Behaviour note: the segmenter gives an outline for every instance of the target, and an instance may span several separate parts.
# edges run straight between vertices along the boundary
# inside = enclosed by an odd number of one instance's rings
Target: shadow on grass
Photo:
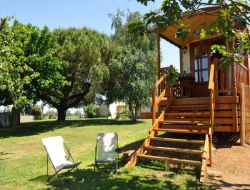
[[[67,127],[79,127],[94,126],[92,127],[99,126],[103,126],[108,125],[106,126],[115,125],[120,125],[120,127],[122,127],[128,125],[132,125],[140,123],[145,123],[142,121],[133,122],[130,120],[123,120],[103,119],[81,119],[79,120],[67,120],[63,122],[51,121],[42,121],[32,122],[22,123],[20,127],[14,132],[9,130],[10,129],[0,129],[0,138],[17,137],[34,135],[62,128]]]
[[[184,180],[180,182],[175,180],[176,175],[182,175],[182,173],[172,173],[177,171],[164,172],[164,175],[159,177],[153,175],[141,174],[135,174],[128,170],[123,170],[117,177],[111,172],[107,173],[102,171],[95,172],[91,169],[88,169],[77,171],[76,170],[70,174],[66,177],[62,177],[62,183],[59,183],[55,177],[52,181],[48,182],[45,180],[47,179],[45,175],[29,180],[32,181],[38,181],[43,183],[47,183],[46,189],[71,189],[106,190],[158,190],[167,189],[171,190],[184,189],[212,189],[207,186],[204,186],[197,181],[199,180],[182,179]],[[82,177],[84,177],[84,182],[81,182]]]
[[[14,153],[1,152],[0,153],[0,162],[2,160],[6,160],[6,158],[5,157],[11,154],[12,154]]]

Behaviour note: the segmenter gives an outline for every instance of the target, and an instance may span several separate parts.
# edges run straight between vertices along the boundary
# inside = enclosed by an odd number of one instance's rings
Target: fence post
[[[245,142],[245,116],[246,118],[245,111],[245,87],[243,82],[240,87],[240,98],[241,106],[240,104],[241,108],[241,119],[240,123],[241,127],[240,129],[240,133],[241,139],[240,137],[241,146],[243,146]]]

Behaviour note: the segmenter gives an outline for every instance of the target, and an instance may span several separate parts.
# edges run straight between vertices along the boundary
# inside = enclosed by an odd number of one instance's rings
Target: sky
[[[147,7],[139,3],[135,0],[39,0],[1,0],[0,11],[0,17],[13,16],[23,23],[30,23],[39,27],[48,26],[51,30],[55,28],[61,27],[65,28],[70,27],[86,27],[94,29],[98,31],[106,34],[111,35],[113,32],[111,28],[111,20],[108,14],[115,14],[118,9],[126,11],[130,10],[131,12],[138,11],[143,14],[151,10],[155,10],[159,8],[162,2],[161,0],[157,0],[153,3],[149,3]],[[178,48],[163,41],[161,44],[162,50],[162,67],[167,66],[171,64],[175,66],[179,69],[179,53]]]
[[[122,10],[139,11],[142,13],[145,13],[150,10],[154,10],[160,7],[161,1],[157,0],[156,3],[150,3],[147,7],[142,5],[138,3],[134,0],[87,0],[43,0],[39,1],[29,0],[1,0],[0,13],[0,18],[7,15],[15,17],[22,22],[27,23],[29,22],[40,27],[46,25],[51,29],[59,27],[68,27],[72,26],[77,27],[81,27],[86,26],[100,31],[109,34],[111,33],[111,20],[108,16],[109,13],[115,14],[118,8]]]
[[[7,16],[13,16],[21,22],[25,24],[30,23],[41,28],[46,25],[52,30],[59,27],[67,28],[68,27],[86,27],[91,28],[108,35],[111,35],[113,32],[111,28],[111,20],[108,14],[115,14],[118,9],[126,11],[128,10],[132,12],[137,11],[143,14],[147,13],[151,10],[155,10],[159,8],[163,0],[155,0],[155,3],[149,3],[147,7],[139,3],[135,0],[39,0],[1,0],[0,9],[0,18]],[[176,47],[169,43],[164,40],[161,40],[161,48],[162,54],[161,66],[163,67],[173,65],[179,70],[179,51]]]

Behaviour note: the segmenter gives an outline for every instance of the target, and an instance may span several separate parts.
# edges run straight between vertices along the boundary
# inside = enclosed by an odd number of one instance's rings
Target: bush
[[[125,105],[119,105],[118,107],[117,105],[116,119],[123,119],[128,118],[129,114],[129,111],[127,106]]]
[[[48,112],[48,118],[51,119],[57,119],[57,112],[56,112],[52,110]]]
[[[43,118],[43,114],[41,108],[38,106],[32,106],[31,111],[32,115],[33,115],[35,120],[41,120]]]
[[[84,106],[84,111],[88,119],[89,118],[93,118],[97,116],[97,106],[94,104],[90,104],[86,106]]]

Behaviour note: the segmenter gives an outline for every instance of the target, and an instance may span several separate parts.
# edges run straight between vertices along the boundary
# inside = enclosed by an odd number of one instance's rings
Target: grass
[[[0,129],[0,189],[8,190],[17,189],[23,190],[30,189],[34,190],[39,189],[78,189],[117,190],[133,190],[152,189],[156,190],[165,189],[210,189],[200,184],[195,176],[195,171],[191,169],[183,171],[173,169],[165,172],[163,163],[157,162],[153,162],[146,164],[141,164],[131,169],[124,168],[124,162],[120,162],[119,174],[117,178],[112,172],[105,172],[103,171],[94,173],[92,164],[94,159],[94,151],[96,134],[100,132],[117,132],[119,136],[119,146],[121,150],[126,149],[131,146],[136,142],[142,142],[147,135],[151,124],[151,120],[140,120],[136,123],[132,123],[128,120],[89,119],[84,119],[80,120],[69,120],[60,124],[54,121],[44,121],[24,123],[14,134],[5,129]],[[46,154],[40,139],[56,135],[62,135],[70,149],[75,161],[82,161],[79,172],[74,171],[69,175],[62,178],[63,183],[61,184],[54,179],[49,182],[46,181]],[[78,183],[82,175],[86,180],[82,183]],[[54,171],[50,168],[50,174]]]

